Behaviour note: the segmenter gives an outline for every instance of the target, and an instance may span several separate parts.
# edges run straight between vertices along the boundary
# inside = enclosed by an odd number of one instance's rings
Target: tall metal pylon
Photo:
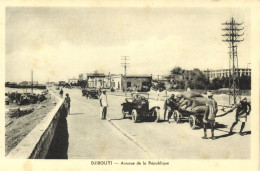
[[[233,100],[233,104],[235,104],[237,98],[241,98],[240,97],[239,78],[240,76],[238,68],[238,58],[237,51],[238,43],[242,42],[245,39],[239,39],[245,34],[243,33],[239,33],[245,28],[238,28],[244,23],[237,23],[233,17],[230,19],[231,20],[221,24],[225,26],[226,27],[221,30],[225,31],[225,34],[222,35],[225,39],[221,41],[226,42],[229,44],[229,91],[229,104],[232,104],[232,100]]]
[[[121,66],[124,67],[125,74],[124,75],[124,84],[123,88],[125,93],[125,97],[127,94],[127,89],[126,91],[127,87],[126,79],[127,71],[127,67],[129,67],[129,63],[127,63],[127,60],[129,60],[129,57],[127,56],[121,56],[121,60],[123,60],[123,63],[121,63]]]

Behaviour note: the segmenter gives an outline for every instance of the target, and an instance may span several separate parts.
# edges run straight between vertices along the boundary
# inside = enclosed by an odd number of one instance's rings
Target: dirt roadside
[[[33,112],[23,116],[19,117],[15,117],[11,118],[8,111],[5,114],[5,153],[7,156],[9,152],[16,147],[18,143],[22,141],[24,137],[34,129],[50,111],[54,108],[58,101],[59,100],[49,94],[46,95],[47,99],[46,100],[38,104],[33,104],[21,106],[22,107],[29,107],[29,108],[33,107],[34,111]],[[17,107],[14,105],[12,105],[12,107]],[[10,106],[9,106],[5,108],[10,108]]]

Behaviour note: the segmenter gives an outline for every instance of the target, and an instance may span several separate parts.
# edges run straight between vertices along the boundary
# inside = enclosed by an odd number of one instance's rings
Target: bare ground
[[[39,124],[46,115],[48,113],[56,106],[52,103],[55,102],[57,103],[58,99],[56,99],[50,95],[48,94],[46,100],[38,104],[34,104],[21,106],[19,107],[33,107],[34,111],[31,113],[20,117],[14,118],[10,118],[9,116],[9,112],[6,112],[5,115],[5,153],[7,156],[9,152],[16,147],[18,143],[22,141],[25,136]],[[5,107],[7,108],[14,107],[17,107],[17,105],[13,104],[9,105]]]

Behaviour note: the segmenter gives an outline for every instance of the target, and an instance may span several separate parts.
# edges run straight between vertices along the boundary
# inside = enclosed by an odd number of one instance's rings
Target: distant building
[[[59,81],[58,85],[61,86],[65,86],[66,84],[66,82],[64,81]]]
[[[143,86],[148,86],[152,81],[152,75],[127,75],[125,81],[124,75],[121,74],[115,75],[112,74],[111,77],[111,88],[113,87],[114,89],[119,90],[123,90],[125,86],[123,85],[126,84],[126,85],[127,90],[129,88],[137,89],[142,87]]]
[[[233,71],[228,69],[211,70],[207,69],[208,70],[204,70],[203,72],[210,81],[214,79],[215,78],[230,77],[228,76],[232,75]],[[245,75],[246,76],[251,76],[251,69],[249,68],[237,68],[236,70],[235,68],[235,73],[238,74],[239,74],[239,76]]]
[[[75,78],[69,78],[68,81],[69,84],[77,84],[79,79],[78,79],[74,77]]]

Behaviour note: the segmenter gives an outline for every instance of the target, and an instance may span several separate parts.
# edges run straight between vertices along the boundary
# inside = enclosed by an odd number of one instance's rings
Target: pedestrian
[[[70,114],[70,104],[71,100],[68,93],[66,93],[65,101],[65,105],[67,109],[69,116]]]
[[[244,97],[239,101],[237,101],[239,102],[235,104],[233,110],[236,109],[236,112],[235,121],[232,125],[230,129],[229,135],[233,133],[233,129],[238,122],[242,122],[239,134],[242,136],[244,135],[243,132],[242,132],[245,126],[246,120],[247,122],[247,117],[250,113],[251,111],[251,107],[250,103],[247,102],[247,98],[245,97]]]
[[[213,98],[213,96],[212,92],[208,91],[210,92],[207,92],[208,100],[207,98],[206,105],[206,109],[203,117],[203,121],[204,135],[202,138],[203,139],[207,139],[207,126],[210,126],[211,130],[212,137],[210,138],[213,140],[215,139],[214,135],[214,131],[215,121],[216,113],[218,112],[217,103]]]
[[[175,96],[173,93],[168,99],[167,98],[164,104],[164,119],[165,121],[166,117],[167,110],[169,110],[167,118],[167,120],[170,124],[170,121],[169,120],[173,112],[173,110],[177,108],[177,106]]]
[[[159,100],[160,90],[158,87],[157,94],[157,100],[156,98],[157,102]]]
[[[62,87],[59,93],[61,98],[63,98],[63,90]]]
[[[102,93],[99,98],[100,100],[100,108],[101,106],[100,112],[101,118],[102,120],[106,119],[107,110],[108,104],[106,93],[106,91],[104,90],[102,90]]]

